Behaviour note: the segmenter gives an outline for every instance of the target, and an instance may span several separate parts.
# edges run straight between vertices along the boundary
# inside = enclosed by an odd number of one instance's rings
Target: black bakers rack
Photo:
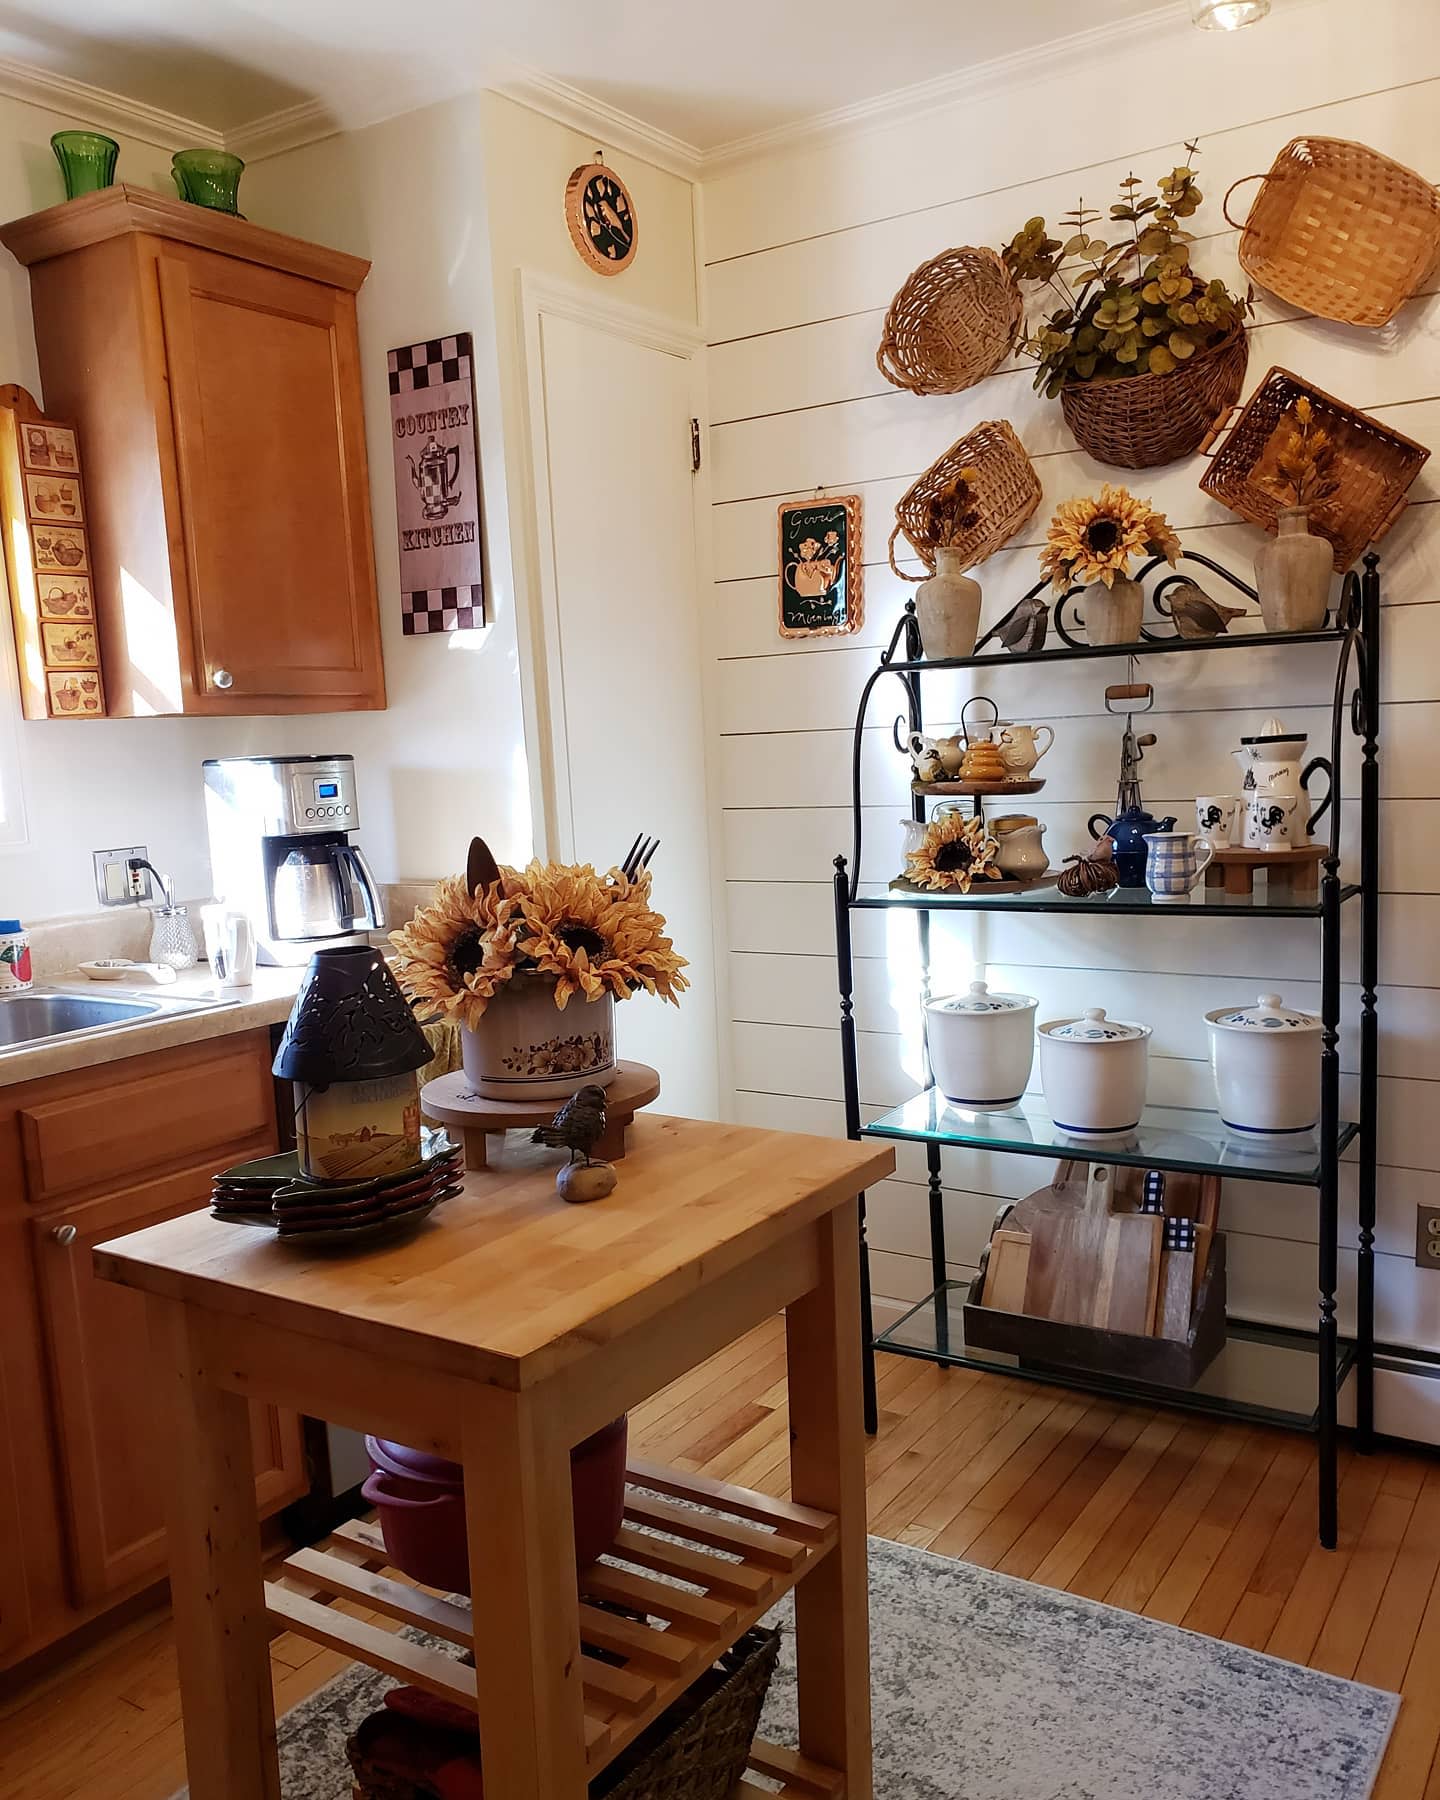
[[[1156,1404],[1307,1430],[1318,1441],[1320,1542],[1333,1549],[1338,1535],[1337,1447],[1339,1390],[1353,1376],[1357,1446],[1369,1449],[1374,1433],[1379,823],[1380,559],[1372,553],[1344,578],[1338,605],[1322,630],[1191,639],[1149,628],[1139,643],[1090,646],[1065,629],[1064,610],[1074,591],[1055,602],[1056,648],[984,654],[995,630],[966,659],[924,660],[913,601],[908,604],[860,697],[853,740],[851,857],[835,857],[834,894],[847,1135],[923,1143],[927,1160],[932,1293],[876,1336],[861,1196],[862,1286],[866,1427],[876,1430],[875,1353],[877,1349]],[[1259,1150],[1236,1142],[1213,1111],[1150,1106],[1130,1147],[1077,1143],[1056,1131],[1042,1104],[1028,1097],[1014,1113],[973,1114],[951,1107],[930,1083],[927,1054],[924,1092],[884,1112],[862,1106],[857,1058],[852,921],[858,911],[914,914],[921,972],[920,1012],[930,992],[930,929],[932,916],[990,912],[1144,915],[1152,909],[1148,890],[1127,889],[1070,899],[1050,885],[997,894],[862,890],[862,738],[873,693],[886,677],[901,684],[911,732],[924,730],[924,678],[935,672],[1180,654],[1244,654],[1248,648],[1328,643],[1337,651],[1331,723],[1332,800],[1317,895],[1264,887],[1245,897],[1205,888],[1186,907],[1163,906],[1164,917],[1311,918],[1321,925],[1322,1106],[1318,1132],[1308,1149]],[[997,1353],[964,1342],[964,1305],[970,1285],[948,1279],[941,1154],[945,1147],[1156,1168],[1312,1187],[1318,1192],[1318,1316],[1313,1332],[1227,1318],[1225,1347],[1195,1388],[1174,1388]],[[1359,906],[1359,1093],[1356,1119],[1342,1117],[1339,1050],[1342,907]],[[1355,1336],[1341,1340],[1337,1325],[1340,1159],[1352,1144],[1359,1163]],[[1342,750],[1347,730],[1359,738],[1359,882],[1341,881]],[[1204,565],[1253,600],[1255,590],[1210,560],[1186,550],[1183,559]],[[1168,576],[1155,584],[1150,605],[1164,622]],[[912,818],[925,819],[927,793],[912,797]],[[1139,571],[1142,583],[1161,566],[1157,557]]]

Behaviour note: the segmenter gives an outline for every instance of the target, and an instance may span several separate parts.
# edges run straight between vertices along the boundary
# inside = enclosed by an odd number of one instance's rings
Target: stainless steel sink
[[[162,1010],[161,1001],[129,997],[95,996],[53,992],[24,994],[0,999],[0,1048],[8,1048],[151,1016]]]
[[[239,1004],[239,995],[211,993],[137,992],[129,988],[97,994],[88,983],[84,988],[52,983],[22,994],[0,995],[0,1056],[73,1035],[117,1030],[151,1019],[226,1008]]]

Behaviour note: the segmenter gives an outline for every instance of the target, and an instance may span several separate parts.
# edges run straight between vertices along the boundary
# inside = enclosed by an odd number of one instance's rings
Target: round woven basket
[[[962,470],[973,467],[975,524],[953,545],[964,568],[973,567],[1009,540],[1033,514],[1041,498],[1041,483],[1022,444],[1008,421],[986,421],[958,440],[919,477],[896,504],[896,525],[889,539],[889,564],[899,578],[914,582],[926,578],[901,569],[896,562],[896,540],[905,535],[929,574],[935,574],[935,547],[928,535],[931,503]]]
[[[915,269],[892,300],[886,316],[876,359],[879,370],[890,383],[916,394],[948,394],[963,391],[995,371],[1012,349],[1023,318],[1022,298],[998,254],[988,248],[962,247],[947,250]]]
[[[1195,452],[1240,396],[1248,357],[1248,339],[1243,326],[1237,323],[1225,337],[1170,372],[1067,385],[1060,394],[1064,419],[1081,447],[1100,463],[1130,469],[1148,468],[1173,461]]]

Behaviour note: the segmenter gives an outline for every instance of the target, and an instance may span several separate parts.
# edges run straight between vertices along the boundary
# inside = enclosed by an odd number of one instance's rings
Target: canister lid
[[[1038,822],[1037,816],[1018,813],[1001,815],[992,819],[989,823],[991,835],[1000,836],[1019,829],[1036,826]]]
[[[10,935],[21,934],[23,930],[21,921],[15,917],[8,919],[0,919],[0,935]]]
[[[1259,996],[1255,1006],[1244,1008],[1222,1008],[1206,1014],[1208,1022],[1218,1026],[1241,1030],[1283,1030],[1313,1032],[1321,1030],[1322,1020],[1316,1015],[1286,1007],[1280,994],[1268,993]]]
[[[991,993],[986,982],[978,981],[971,984],[966,993],[934,999],[928,1003],[927,1011],[966,1014],[977,1014],[1033,1010],[1039,1003],[1034,997],[1017,994]]]
[[[1066,1041],[1097,1043],[1132,1041],[1151,1036],[1151,1028],[1147,1026],[1108,1018],[1104,1008],[1089,1008],[1079,1018],[1049,1022],[1039,1027],[1040,1031],[1051,1038]]]

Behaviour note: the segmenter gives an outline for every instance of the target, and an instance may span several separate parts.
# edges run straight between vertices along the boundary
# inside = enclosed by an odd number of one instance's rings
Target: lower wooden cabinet
[[[268,1033],[261,1030],[0,1090],[0,1668],[25,1658],[165,1575],[164,1514],[169,1455],[153,1416],[144,1300],[138,1293],[95,1278],[91,1253],[94,1245],[204,1206],[215,1169],[277,1148]],[[298,1416],[259,1404],[251,1408],[257,1511],[267,1515],[303,1495],[308,1485]],[[138,1116],[155,1122],[147,1141],[131,1129]]]

